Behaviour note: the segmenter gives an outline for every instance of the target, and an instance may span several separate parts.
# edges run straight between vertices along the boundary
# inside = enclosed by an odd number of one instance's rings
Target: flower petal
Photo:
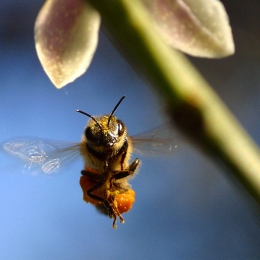
[[[210,58],[217,57],[222,57],[230,55],[234,53],[234,46],[232,34],[227,14],[221,2],[217,0],[142,0],[152,15],[156,27],[164,40],[170,45],[178,49],[191,55]]]
[[[98,38],[98,32],[100,24],[100,16],[98,12],[82,0],[47,0],[37,17],[35,25],[35,43],[38,56],[43,67],[50,79],[57,88],[60,88],[73,81],[84,73],[89,66],[97,46]]]

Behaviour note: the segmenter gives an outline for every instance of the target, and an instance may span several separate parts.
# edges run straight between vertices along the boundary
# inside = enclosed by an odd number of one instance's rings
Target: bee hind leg
[[[114,203],[114,197],[112,196],[105,195],[105,198],[103,198],[91,193],[93,192],[104,185],[104,180],[100,179],[99,182],[98,182],[86,192],[89,197],[95,200],[102,202],[104,206],[107,210],[108,214],[109,217],[114,219],[113,224],[113,228],[116,228],[116,222],[118,216],[119,218],[121,223],[124,223],[124,219],[121,214],[118,210]],[[88,174],[88,172],[86,173]],[[88,176],[90,175],[86,175]],[[84,170],[83,171],[84,173]],[[92,173],[91,174],[92,176]]]
[[[109,217],[114,219],[113,222],[112,226],[115,230],[117,228],[116,224],[117,218],[118,216],[120,220],[120,223],[125,223],[125,221],[123,217],[116,206],[112,202],[110,205],[109,201],[105,201],[104,204],[107,209],[108,209]]]

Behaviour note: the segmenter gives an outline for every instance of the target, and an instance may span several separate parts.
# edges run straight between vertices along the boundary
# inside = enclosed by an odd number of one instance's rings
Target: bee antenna
[[[95,119],[96,118],[87,113],[81,110],[77,110],[75,111],[85,115],[89,117],[93,120],[94,120],[101,130],[102,132],[102,128],[98,121]]]
[[[112,111],[110,115],[108,120],[108,124],[107,125],[109,126],[110,121],[114,113],[120,104],[126,96],[123,96],[118,102]]]

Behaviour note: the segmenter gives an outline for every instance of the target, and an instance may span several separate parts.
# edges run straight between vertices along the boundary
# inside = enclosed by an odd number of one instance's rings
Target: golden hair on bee
[[[121,222],[125,222],[118,207],[118,197],[119,195],[127,192],[131,188],[127,180],[134,175],[140,163],[140,159],[135,159],[129,166],[128,164],[132,151],[132,145],[131,138],[127,135],[127,130],[123,122],[115,117],[114,113],[122,101],[125,97],[124,95],[116,105],[110,114],[102,116],[96,117],[77,109],[77,111],[91,118],[90,119],[84,130],[80,150],[82,156],[85,162],[85,169],[80,173],[87,178],[87,183],[84,187],[86,193],[83,200],[93,203],[93,201],[104,206],[107,210],[110,217],[114,219],[113,225],[115,228],[115,223],[118,216]],[[90,181],[91,185],[87,185]]]

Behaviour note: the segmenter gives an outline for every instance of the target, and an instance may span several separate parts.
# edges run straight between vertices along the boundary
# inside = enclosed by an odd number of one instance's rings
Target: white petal
[[[152,15],[156,27],[164,40],[170,45],[178,49],[191,55],[203,57],[222,57],[230,55],[234,53],[234,46],[232,34],[227,14],[221,2],[217,0],[142,0]]]
[[[57,88],[60,88],[73,81],[84,73],[89,66],[97,46],[98,38],[98,32],[100,25],[100,16],[98,12],[82,0],[47,0],[37,17],[35,25],[35,41],[37,53],[41,63],[46,73]]]

